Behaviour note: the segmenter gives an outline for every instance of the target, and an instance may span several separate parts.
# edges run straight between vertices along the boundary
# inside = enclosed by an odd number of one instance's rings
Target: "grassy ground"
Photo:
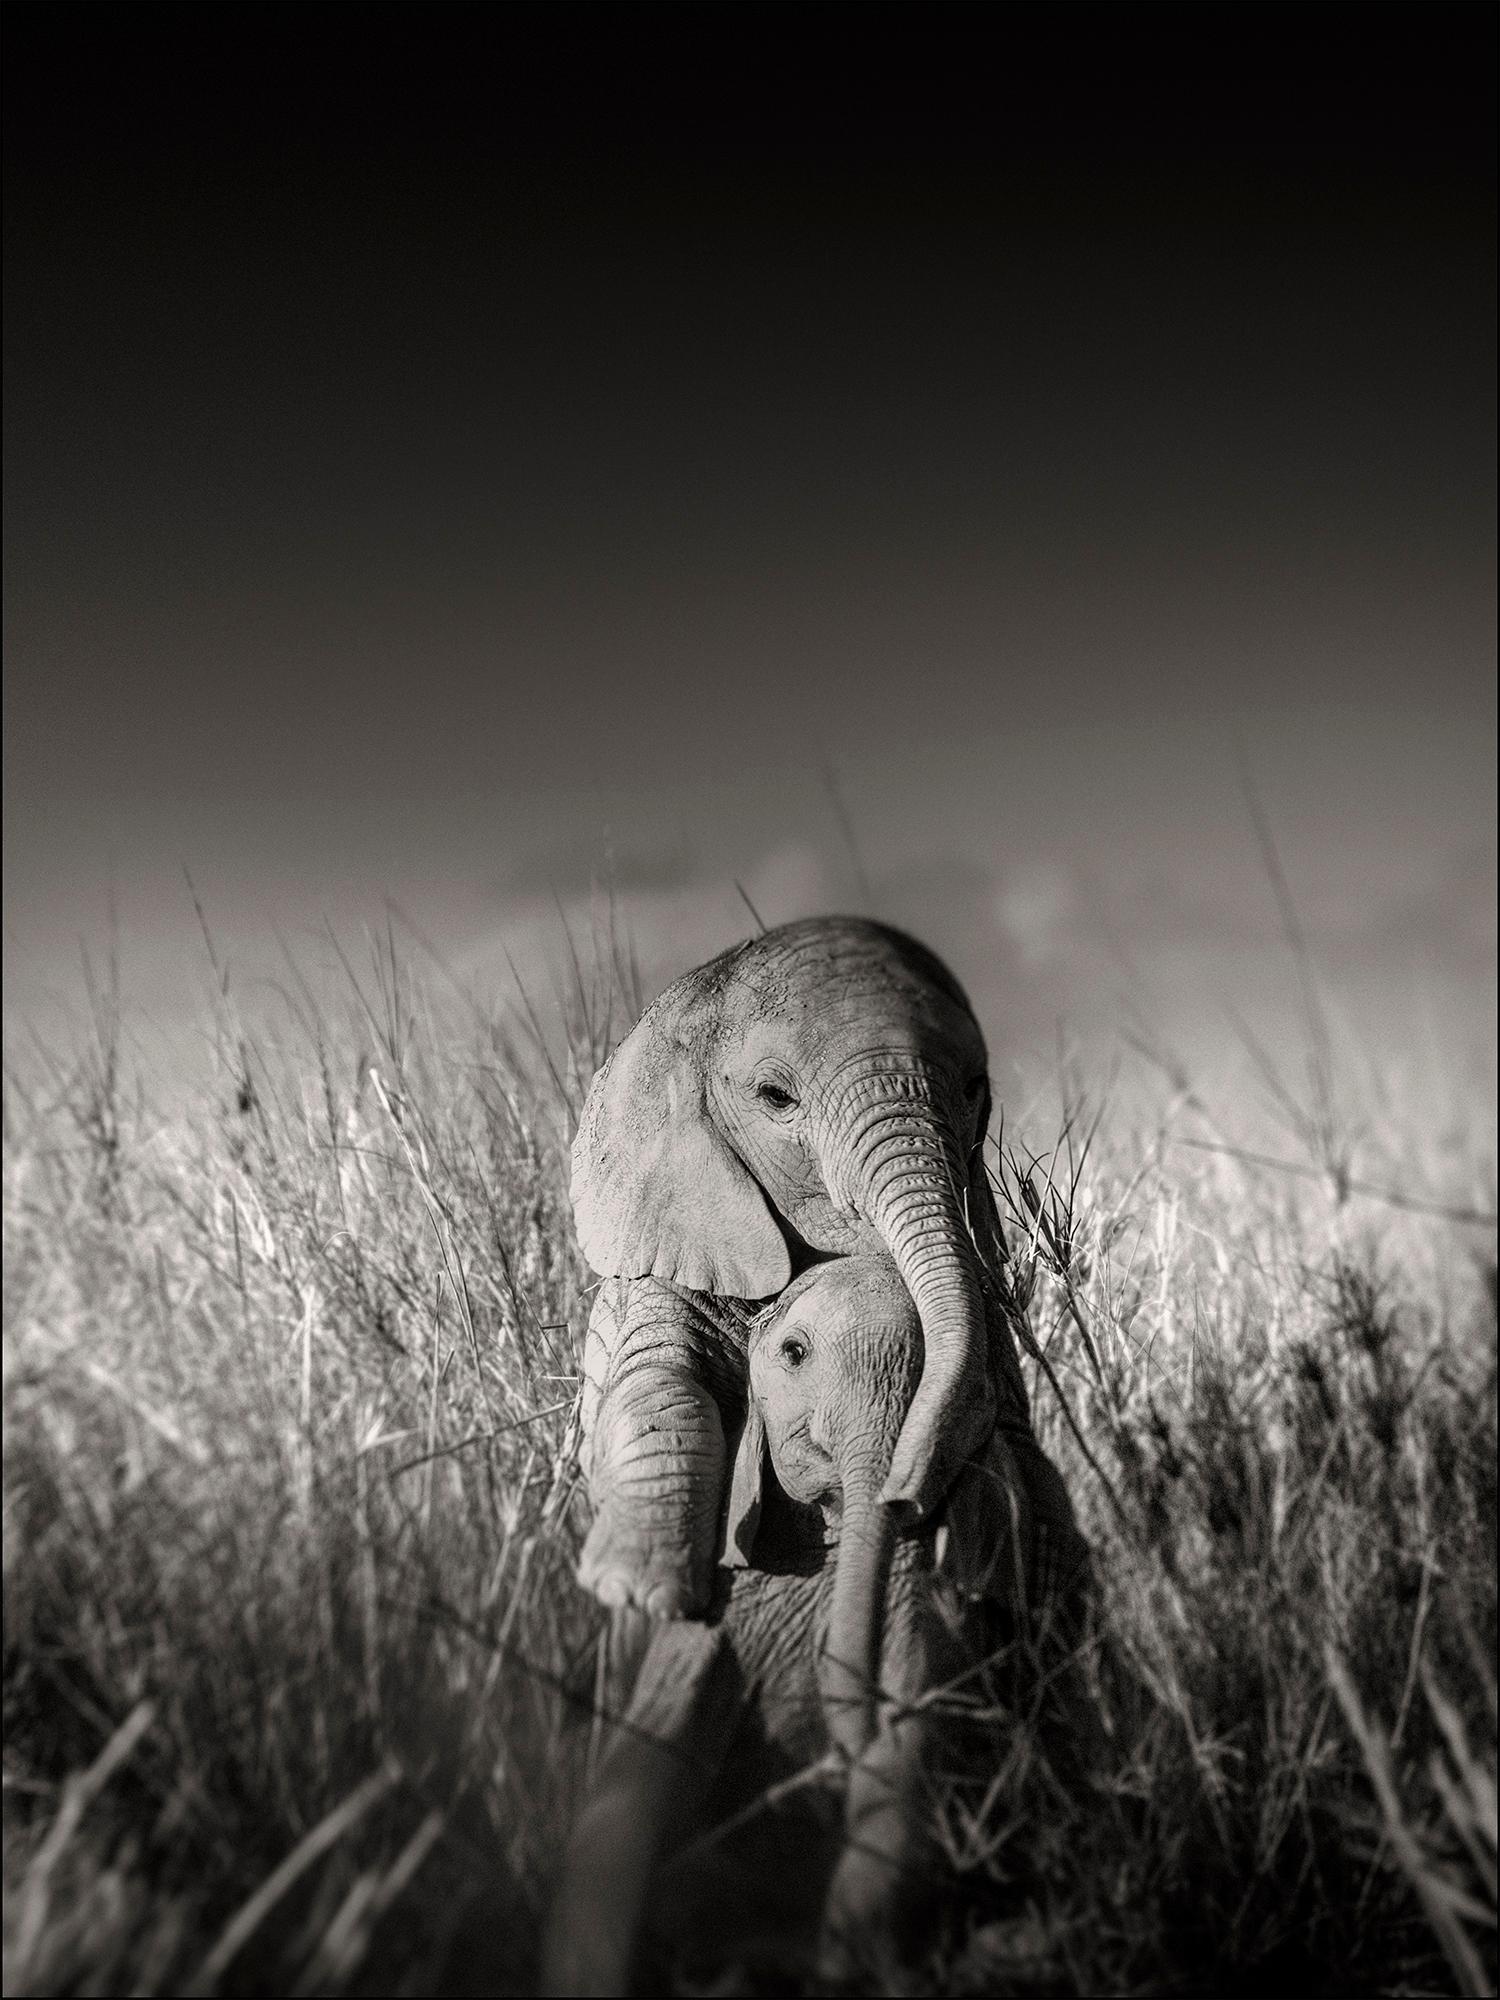
[[[6,1987],[9,1992],[395,1992],[526,1990],[551,1873],[596,1735],[601,1622],[569,1576],[584,1517],[572,1452],[576,1376],[590,1280],[573,1247],[563,1172],[572,1115],[629,981],[575,996],[565,1065],[433,1006],[386,948],[333,1006],[290,980],[275,1029],[246,1037],[225,989],[206,1027],[217,1053],[204,1090],[137,1084],[107,991],[75,1050],[11,1049],[5,1106]],[[939,1832],[963,1887],[958,1917],[912,1980],[928,1991],[1492,1991],[1495,1973],[1495,1274],[1492,1227],[1406,1208],[1363,1191],[1493,1208],[1493,1181],[1389,1117],[1353,1154],[1326,1049],[1301,1100],[1265,1067],[1298,1134],[1293,1174],[1228,1155],[1184,1078],[1165,1083],[1157,1122],[1106,1118],[1087,1149],[1008,1131],[996,1163],[1012,1212],[1010,1282],[1034,1332],[1035,1409],[1098,1552],[1103,1605],[1088,1660],[1107,1734],[1095,1785],[1060,1791],[1024,1731],[996,1726],[996,1782],[980,1810],[939,1801]]]

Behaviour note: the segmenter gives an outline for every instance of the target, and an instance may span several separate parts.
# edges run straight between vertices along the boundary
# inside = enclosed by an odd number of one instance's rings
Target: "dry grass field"
[[[469,1008],[388,940],[352,957],[335,998],[288,975],[252,1031],[226,977],[202,1026],[214,1057],[204,1084],[141,1076],[108,974],[74,1047],[14,1036],[5,1083],[5,1983],[8,1993],[524,1993],[560,1844],[597,1738],[602,1619],[570,1579],[584,1520],[573,1419],[590,1279],[571,1240],[565,1150],[587,1077],[635,1003],[617,955],[569,972],[568,1056],[545,1056],[521,1009]],[[1276,1169],[1245,1158],[1185,1077],[1160,1076],[1158,1115],[1125,1114],[1071,1083],[1048,1129],[1005,1128],[993,1157],[1010,1216],[1009,1285],[1032,1333],[1027,1367],[1042,1437],[1064,1467],[1097,1555],[1102,1598],[1087,1661],[1104,1723],[1098,1770],[1064,1784],[1020,1717],[994,1717],[994,1783],[983,1798],[933,1801],[956,1887],[915,1992],[1492,1992],[1495,1979],[1496,1329],[1491,1108],[1476,1094],[1472,1134],[1434,1131],[1350,1090],[1337,1053],[1314,1039],[1261,1074],[1289,1129]],[[743,1966],[666,1967],[681,1991],[755,1991]]]

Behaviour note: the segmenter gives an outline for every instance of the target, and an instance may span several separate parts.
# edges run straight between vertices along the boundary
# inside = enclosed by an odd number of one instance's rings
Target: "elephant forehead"
[[[884,1253],[859,1253],[815,1264],[793,1281],[775,1303],[758,1332],[787,1320],[793,1313],[816,1330],[828,1325],[853,1324],[857,1329],[873,1333],[876,1328],[890,1328],[907,1334],[920,1326],[918,1312],[893,1261]]]
[[[716,1055],[728,1071],[746,1074],[764,1060],[784,1062],[805,1084],[826,1087],[858,1081],[862,1069],[874,1065],[881,1075],[894,1077],[901,1069],[930,1082],[985,1062],[986,1052],[981,1032],[968,1013],[929,991],[906,990],[874,979],[864,986],[841,982],[790,993],[762,986],[753,991],[743,1011],[727,1009],[718,1031]]]
[[[815,989],[824,998],[844,990],[865,998],[880,991],[915,998],[937,996],[973,1017],[967,998],[957,979],[934,953],[902,932],[866,919],[834,917],[799,920],[768,932],[745,947],[736,963],[736,974],[759,990],[793,992]]]

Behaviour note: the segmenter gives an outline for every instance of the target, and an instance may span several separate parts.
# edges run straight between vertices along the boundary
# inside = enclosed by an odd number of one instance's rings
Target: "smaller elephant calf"
[[[1070,1633],[1088,1563],[1060,1478],[1027,1429],[998,1429],[931,1519],[900,1531],[880,1495],[922,1363],[920,1318],[892,1262],[864,1254],[816,1265],[797,1279],[751,1327],[748,1412],[733,1471],[720,1579],[708,1620],[644,1627],[644,1653],[624,1715],[613,1729],[569,1845],[545,1947],[544,1990],[554,1993],[625,1994],[656,1871],[679,1844],[732,1807],[825,1760],[845,1768],[843,1823],[822,1906],[822,1970],[844,1972],[888,1937],[923,1858],[924,1796],[938,1734],[931,1694],[1007,1643]]]

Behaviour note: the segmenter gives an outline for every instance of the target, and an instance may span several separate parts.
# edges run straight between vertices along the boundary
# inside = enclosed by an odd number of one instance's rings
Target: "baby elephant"
[[[656,1868],[690,1835],[821,1759],[845,1775],[842,1827],[822,1905],[821,1969],[837,1976],[887,1939],[922,1855],[923,1796],[938,1733],[929,1694],[1013,1639],[1030,1651],[1045,1631],[1070,1625],[1088,1562],[1060,1478],[1025,1427],[997,1430],[929,1521],[899,1529],[880,1496],[922,1364],[921,1320],[894,1265],[881,1255],[858,1255],[812,1266],[751,1326],[748,1407],[731,1482],[723,1561],[707,1623],[636,1623],[645,1650],[626,1711],[612,1732],[571,1839],[547,1937],[543,1988],[551,1993],[625,1994]]]

